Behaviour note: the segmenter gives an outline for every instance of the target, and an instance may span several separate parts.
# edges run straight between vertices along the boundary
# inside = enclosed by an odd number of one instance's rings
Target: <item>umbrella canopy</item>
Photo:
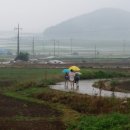
[[[80,71],[80,68],[76,66],[72,66],[68,68],[70,69],[68,70],[79,71]]]
[[[71,71],[69,69],[65,69],[64,68],[63,73],[69,73]]]

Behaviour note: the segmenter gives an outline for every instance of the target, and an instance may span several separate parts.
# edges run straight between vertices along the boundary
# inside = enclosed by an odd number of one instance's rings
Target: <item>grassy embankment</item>
[[[3,94],[19,99],[40,104],[48,105],[52,108],[54,108],[63,113],[60,118],[67,126],[69,125],[68,129],[73,130],[75,129],[84,130],[88,129],[93,130],[124,130],[124,128],[130,129],[130,103],[129,99],[128,102],[127,106],[122,106],[121,104],[123,100],[122,99],[104,98],[87,96],[87,95],[76,94],[71,92],[69,93],[52,90],[48,87],[47,86],[51,84],[55,84],[58,81],[62,81],[63,79],[63,75],[61,71],[63,70],[59,69],[50,69],[46,71],[45,69],[29,69],[21,68],[23,69],[9,68],[1,68],[0,71],[1,75],[0,76],[1,81],[0,83],[1,89],[0,89]],[[125,77],[130,77],[130,72],[125,70],[107,70],[93,69],[85,70],[87,69],[83,69],[81,70],[82,74],[81,78],[84,79],[104,78]],[[109,113],[113,113],[118,112],[115,114],[109,115]],[[98,120],[96,119],[96,115],[98,115]],[[110,125],[113,121],[114,125]],[[122,115],[117,114],[122,112]],[[117,122],[115,122],[114,123],[116,118]],[[92,116],[87,116],[89,115],[94,115]],[[126,120],[125,123],[123,120]],[[120,119],[121,117],[122,119],[121,121]],[[103,115],[106,114],[108,115]],[[25,116],[24,119],[26,118]]]

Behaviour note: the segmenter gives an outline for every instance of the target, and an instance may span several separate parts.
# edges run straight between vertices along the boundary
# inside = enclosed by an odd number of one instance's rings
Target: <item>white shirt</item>
[[[69,79],[70,81],[74,81],[75,73],[73,72],[69,72]]]

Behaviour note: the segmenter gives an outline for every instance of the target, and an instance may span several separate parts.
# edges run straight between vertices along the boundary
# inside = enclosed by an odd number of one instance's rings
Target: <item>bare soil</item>
[[[116,87],[122,90],[125,90],[130,92],[130,81],[125,81],[120,83],[116,86]]]
[[[113,91],[113,87],[114,89],[114,91],[118,92],[130,92],[130,80],[123,79],[125,80],[120,80],[118,81],[117,79],[117,83],[112,87],[111,85],[111,81],[107,80],[102,80],[97,82],[92,86],[97,87],[105,90],[112,91]]]
[[[49,106],[32,103],[27,102],[8,97],[1,95],[0,96],[0,130],[65,130],[65,126],[64,125],[60,120],[59,118],[62,113],[49,107]],[[18,121],[13,119],[13,117],[17,117],[16,116],[30,117],[32,118],[32,120],[24,120],[25,119]],[[33,120],[34,117],[38,117],[40,119],[34,120]],[[47,120],[50,118],[54,118],[55,116],[55,119],[51,120]]]
[[[39,121],[0,121],[0,130],[65,130],[65,128],[62,122],[58,121],[54,121],[52,122],[41,120],[42,121],[37,120]]]

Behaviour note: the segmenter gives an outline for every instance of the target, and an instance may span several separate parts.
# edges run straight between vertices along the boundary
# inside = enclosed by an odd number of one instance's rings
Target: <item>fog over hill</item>
[[[51,27],[47,28],[44,32],[44,37],[54,39],[52,38],[58,39],[69,38],[73,38],[93,40],[130,40],[130,12],[124,11],[124,10],[109,8],[105,8],[103,9],[97,10],[91,13],[82,15],[68,20],[56,25],[56,26]]]

